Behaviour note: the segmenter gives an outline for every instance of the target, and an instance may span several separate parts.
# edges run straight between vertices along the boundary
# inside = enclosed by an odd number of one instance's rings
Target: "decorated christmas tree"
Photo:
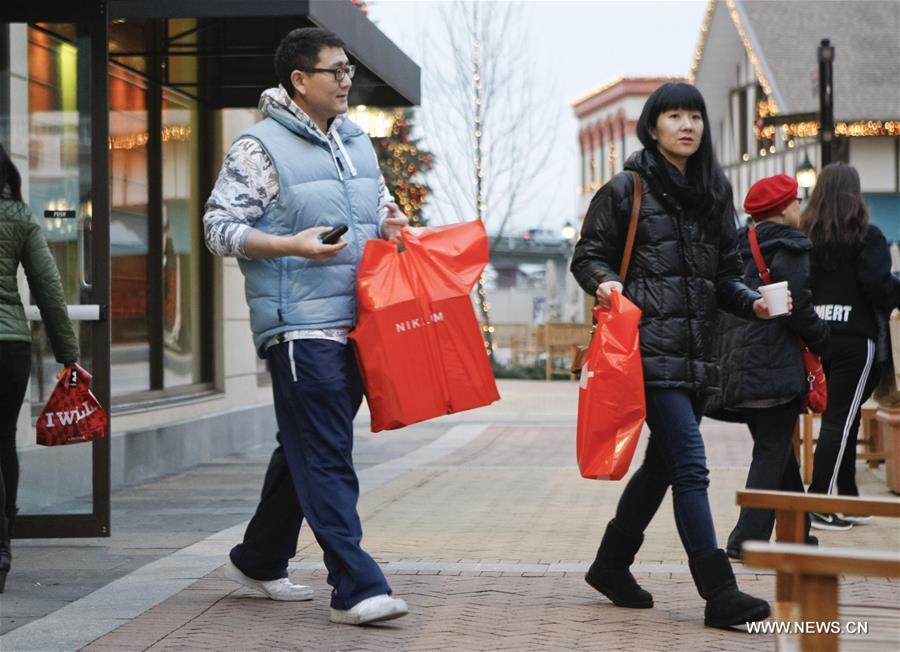
[[[413,139],[410,135],[413,117],[412,109],[396,111],[393,126],[389,136],[375,140],[383,175],[389,190],[404,214],[408,216],[412,226],[424,226],[425,221],[422,215],[422,209],[430,192],[430,187],[424,182],[424,173],[432,169],[434,155],[420,148],[418,139]]]

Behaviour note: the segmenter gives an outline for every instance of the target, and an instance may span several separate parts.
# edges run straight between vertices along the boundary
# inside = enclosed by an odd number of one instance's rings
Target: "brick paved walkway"
[[[703,605],[688,575],[665,576],[645,575],[640,581],[654,594],[656,606],[649,610],[622,610],[611,605],[584,583],[581,574],[551,574],[529,577],[493,573],[445,575],[436,572],[411,574],[387,573],[393,588],[409,602],[411,612],[407,618],[369,628],[338,627],[328,623],[325,600],[295,605],[268,601],[222,578],[220,570],[85,649],[100,652],[120,652],[124,650],[408,650],[547,650],[570,649],[618,650],[773,650],[772,637],[704,628],[698,620]],[[871,620],[866,649],[896,649],[896,620],[857,610],[851,611],[853,619]],[[843,590],[868,599],[898,595],[895,587],[871,586],[863,579],[846,580]],[[762,595],[771,594],[773,583],[771,576],[741,578],[744,589]],[[324,595],[327,589],[324,570],[294,577],[310,583]]]
[[[294,581],[313,585],[318,594],[312,602],[293,604],[264,600],[224,579],[221,567],[174,596],[88,646],[87,650],[502,650],[597,649],[610,650],[773,650],[773,637],[703,628],[702,605],[690,577],[667,499],[647,533],[647,540],[637,559],[636,573],[655,598],[654,610],[616,609],[582,580],[623,484],[581,480],[574,465],[573,428],[551,424],[492,426],[457,451],[409,471],[363,495],[360,505],[366,536],[364,545],[383,566],[396,594],[410,602],[411,614],[402,620],[364,629],[328,624],[328,592],[319,549],[306,529],[290,571]],[[842,618],[871,621],[869,635],[843,640],[844,649],[897,649],[900,645],[900,584],[877,578],[845,578],[841,586]],[[744,484],[750,439],[741,427],[712,423],[704,425],[712,476],[711,501],[721,542],[737,518],[733,492]],[[900,524],[878,518],[847,533],[823,533],[822,544],[844,547],[895,548],[900,540]],[[740,584],[747,591],[772,600],[774,577],[735,565]],[[886,495],[883,480],[859,467],[863,494]]]

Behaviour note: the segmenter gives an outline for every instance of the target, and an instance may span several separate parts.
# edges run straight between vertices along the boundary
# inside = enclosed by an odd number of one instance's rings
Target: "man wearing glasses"
[[[237,257],[242,271],[255,346],[260,357],[269,358],[279,443],[271,458],[257,511],[247,527],[243,542],[232,549],[225,576],[277,600],[311,600],[312,588],[291,583],[287,576],[287,561],[295,555],[301,521],[305,517],[323,551],[331,592],[331,622],[358,625],[400,617],[408,613],[405,601],[390,597],[391,589],[379,567],[360,545],[362,533],[357,507],[359,488],[352,460],[353,419],[363,398],[362,382],[346,334],[356,321],[356,271],[366,241],[373,238],[397,239],[407,221],[390,199],[369,136],[345,117],[354,70],[338,37],[325,29],[295,28],[281,42],[275,54],[275,71],[281,86],[264,91],[258,106],[265,118],[238,137],[229,150],[203,216],[207,246],[214,254]],[[340,224],[349,229],[335,244],[326,244],[319,238]]]

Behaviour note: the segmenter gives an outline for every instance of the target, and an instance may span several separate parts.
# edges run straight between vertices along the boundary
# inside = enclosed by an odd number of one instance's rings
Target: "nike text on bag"
[[[808,386],[808,390],[803,402],[803,408],[815,413],[823,413],[827,407],[827,385],[824,370],[820,358],[808,348],[803,340],[798,338],[802,353],[802,357]],[[760,249],[755,225],[751,225],[748,231],[748,238],[751,250],[760,278],[764,284],[772,283],[770,271],[763,257]]]
[[[76,363],[64,369],[36,424],[37,444],[47,446],[63,445],[86,442],[106,436],[107,432],[108,418],[97,399],[90,390],[91,375]]]
[[[439,416],[487,405],[500,398],[470,296],[471,290],[489,260],[488,239],[482,222],[474,221],[450,226],[404,230],[401,234],[402,246],[382,240],[368,240],[359,266],[357,292],[359,316],[356,328],[351,332],[370,410],[372,432],[397,428]]]
[[[618,292],[612,292],[610,309],[594,307],[594,315],[597,325],[581,370],[578,406],[577,456],[580,473],[585,478],[618,480],[627,472],[646,416],[643,373],[638,328],[641,316],[641,310]]]

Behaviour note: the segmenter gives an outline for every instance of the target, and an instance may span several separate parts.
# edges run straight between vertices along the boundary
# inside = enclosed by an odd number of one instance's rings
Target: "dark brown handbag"
[[[630,171],[634,182],[634,186],[629,225],[619,274],[623,287],[625,282],[634,244],[641,201],[641,182],[638,173],[634,171]],[[572,363],[570,370],[573,375],[579,375],[584,364],[590,344],[575,346]],[[591,339],[597,327],[596,316],[592,316]],[[594,308],[599,304],[595,297]]]

